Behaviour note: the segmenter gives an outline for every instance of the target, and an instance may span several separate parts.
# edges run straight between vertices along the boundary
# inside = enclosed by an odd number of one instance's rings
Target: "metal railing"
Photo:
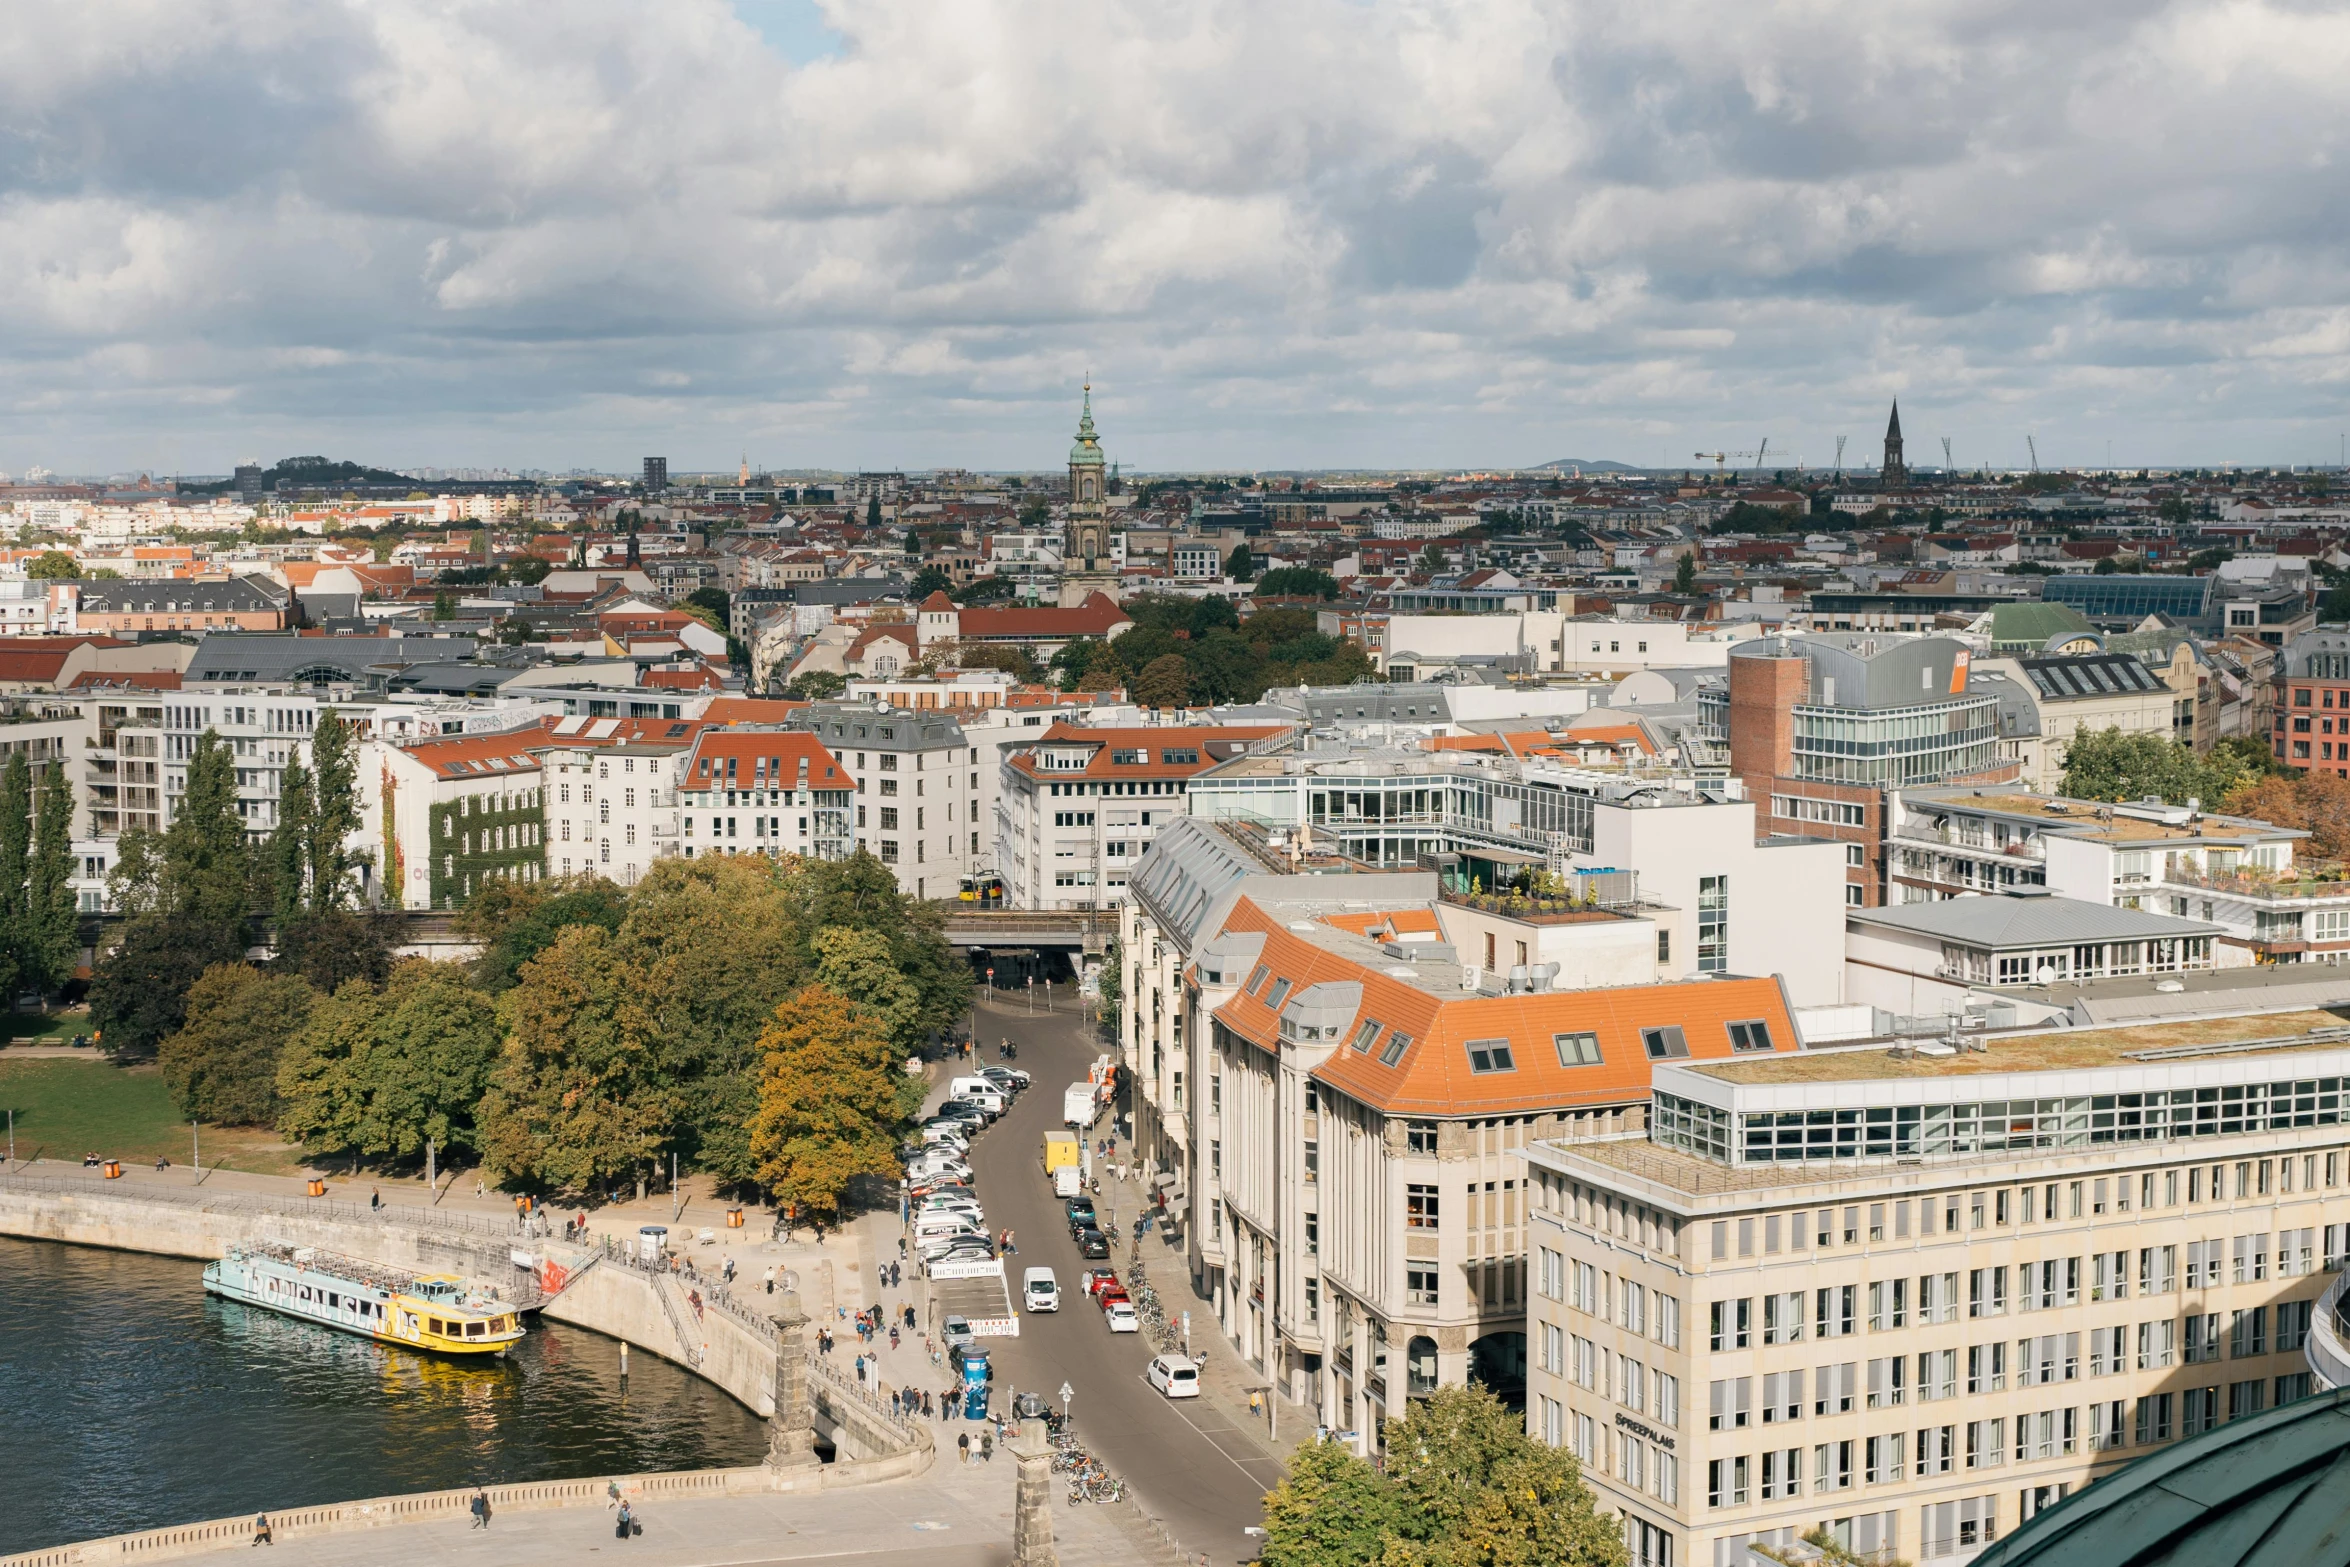
[[[911,1443],[921,1428],[901,1411],[886,1402],[851,1376],[846,1376],[833,1369],[812,1353],[805,1355],[810,1384],[819,1385],[830,1395],[851,1399],[877,1418],[884,1420]]]

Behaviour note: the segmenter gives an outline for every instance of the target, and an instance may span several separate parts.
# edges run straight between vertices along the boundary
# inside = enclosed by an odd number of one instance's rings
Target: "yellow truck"
[[[1042,1162],[1044,1172],[1049,1180],[1053,1179],[1058,1171],[1065,1168],[1075,1171],[1080,1163],[1079,1145],[1075,1134],[1065,1130],[1047,1131],[1043,1138]]]

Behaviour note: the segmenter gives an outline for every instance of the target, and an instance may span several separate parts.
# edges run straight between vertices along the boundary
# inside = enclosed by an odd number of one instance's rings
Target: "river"
[[[715,1387],[645,1352],[633,1353],[624,1395],[617,1341],[574,1327],[540,1322],[506,1358],[484,1365],[413,1353],[204,1295],[199,1262],[0,1238],[0,1465],[8,1501],[0,1509],[0,1555],[150,1527],[296,1506],[460,1485],[755,1463],[766,1450],[763,1422]]]

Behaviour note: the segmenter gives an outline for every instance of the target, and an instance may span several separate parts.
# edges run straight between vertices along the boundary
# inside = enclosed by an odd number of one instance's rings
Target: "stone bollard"
[[[769,1468],[780,1471],[814,1470],[820,1463],[813,1444],[814,1418],[808,1382],[805,1330],[807,1319],[795,1290],[780,1290],[772,1315],[777,1333],[777,1355],[772,1390],[773,1412],[769,1421],[770,1443],[765,1462]]]
[[[1051,1452],[1042,1419],[1029,1418],[1018,1421],[1016,1433],[1007,1445],[1017,1464],[1017,1486],[1012,1559],[1013,1567],[1059,1567],[1052,1529]]]

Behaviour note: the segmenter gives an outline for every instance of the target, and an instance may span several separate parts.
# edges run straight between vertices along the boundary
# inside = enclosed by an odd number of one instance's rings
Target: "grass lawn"
[[[48,1158],[79,1159],[86,1150],[141,1163],[168,1156],[176,1165],[188,1162],[191,1151],[190,1124],[179,1116],[158,1069],[152,1066],[119,1068],[94,1055],[90,1058],[49,1058],[12,1061],[0,1054],[0,1110],[13,1110],[17,1154],[25,1159],[40,1148]],[[205,1165],[270,1174],[292,1174],[302,1166],[296,1150],[284,1146],[274,1132],[263,1128],[206,1128],[201,1135]]]
[[[87,1033],[90,1025],[86,1008],[78,1011],[45,1013],[8,1011],[0,1014],[0,1044],[11,1043],[50,1045],[70,1044],[73,1035]]]

